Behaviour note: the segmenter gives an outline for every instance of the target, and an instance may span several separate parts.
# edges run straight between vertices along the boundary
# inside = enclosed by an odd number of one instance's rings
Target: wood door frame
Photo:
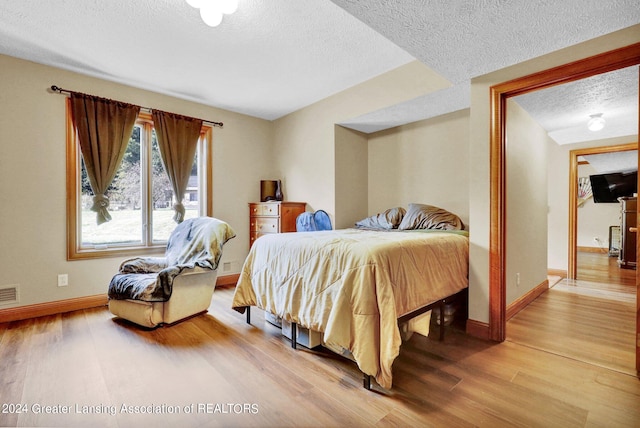
[[[507,98],[574,81],[623,68],[640,64],[640,42],[625,47],[536,73],[490,87],[490,217],[489,268],[489,338],[495,341],[504,341],[506,337],[506,178],[506,105]],[[640,325],[640,319],[636,322]]]
[[[578,157],[586,155],[590,155],[625,151],[638,150],[638,142],[611,146],[605,146],[572,150],[570,152],[569,181],[569,218],[568,251],[568,265],[567,278],[572,279],[577,279],[577,231],[578,227],[577,214],[578,172]]]

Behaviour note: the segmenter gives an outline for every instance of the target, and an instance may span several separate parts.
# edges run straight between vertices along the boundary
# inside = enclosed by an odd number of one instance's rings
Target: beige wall
[[[447,87],[450,83],[420,63],[415,61],[327,98],[275,121],[274,150],[277,154],[277,166],[285,185],[285,199],[307,202],[311,210],[323,209],[328,212],[337,226],[347,226],[358,220],[363,211],[354,204],[361,202],[361,198],[351,198],[349,196],[368,192],[366,188],[359,189],[352,184],[345,185],[336,181],[336,177],[349,177],[357,183],[366,183],[366,171],[361,164],[355,172],[351,164],[338,156],[343,149],[338,146],[347,133],[343,132],[336,138],[336,125],[355,117]],[[356,138],[353,134],[345,140],[352,142]],[[362,176],[355,179],[356,172]]]
[[[223,261],[231,262],[233,270],[239,271],[248,250],[248,202],[259,199],[259,178],[273,175],[274,154],[272,150],[273,130],[270,122],[161,95],[5,56],[0,56],[0,148],[0,196],[3,202],[0,211],[0,286],[19,284],[20,304],[0,306],[3,308],[105,293],[110,279],[117,269],[120,258],[83,261],[66,261],[65,154],[65,96],[47,91],[54,84],[64,88],[224,123],[224,128],[215,128],[213,136],[214,187],[213,192],[214,216],[229,222],[239,235],[225,246]],[[69,274],[69,287],[57,287],[57,276],[60,272]]]
[[[471,107],[467,114],[459,112],[373,136],[365,149],[363,136],[334,126],[360,115],[447,87],[449,83],[419,63],[414,62],[323,100],[271,123],[226,111],[7,57],[0,56],[0,143],[3,151],[0,160],[0,195],[5,203],[0,211],[0,267],[4,273],[0,286],[20,283],[21,305],[103,293],[119,261],[115,259],[70,262],[66,261],[64,134],[64,96],[46,92],[51,84],[71,89],[225,123],[225,127],[214,132],[214,215],[230,222],[239,234],[225,249],[224,261],[235,262],[236,271],[248,251],[248,202],[259,199],[259,179],[283,179],[286,200],[308,202],[313,210],[324,209],[333,216],[334,224],[344,226],[360,219],[364,211],[362,193],[366,193],[368,214],[399,201],[402,205],[416,198],[436,198],[461,215],[470,226],[470,319],[488,323],[489,295],[490,166],[489,161],[489,89],[492,85],[640,41],[640,25],[473,79],[471,86]],[[466,193],[466,208],[463,196],[449,202],[444,194],[423,194],[413,180],[395,183],[404,187],[402,199],[390,194],[379,198],[375,186],[379,184],[373,163],[379,163],[383,152],[390,148],[378,146],[379,138],[389,138],[410,149],[412,137],[425,138],[426,145],[419,148],[427,165],[432,159],[423,152],[432,141],[441,151],[452,143],[466,161],[467,186],[460,182],[458,192]],[[401,169],[404,177],[427,173],[416,155],[417,169]],[[459,171],[453,178],[463,180],[464,174],[457,159],[454,166],[443,164],[438,172],[453,169]],[[69,273],[70,287],[59,288],[56,284],[57,273]],[[354,181],[348,185],[338,182],[348,178]],[[354,145],[347,147],[339,145],[341,140]],[[359,159],[354,169],[349,158]],[[32,267],[33,260],[40,264],[36,270]],[[360,156],[368,158],[366,168]],[[389,164],[398,168],[400,161]]]
[[[528,61],[473,79],[471,89],[471,137],[469,141],[470,181],[470,222],[472,226],[470,237],[470,275],[469,298],[469,316],[471,320],[488,323],[489,319],[489,244],[490,218],[490,147],[489,134],[490,112],[490,87],[520,77],[635,43],[640,42],[640,24],[621,31],[604,36]],[[508,258],[512,250],[507,248]]]
[[[336,125],[335,130],[335,154],[336,186],[335,190],[336,200],[336,218],[340,219],[340,223],[334,224],[334,228],[347,228],[353,226],[354,218],[364,218],[368,216],[367,207],[368,192],[364,189],[370,189],[370,183],[367,178],[369,145],[368,135]]]
[[[543,232],[547,230],[547,150],[550,140],[545,130],[532,119],[530,115],[511,99],[507,101],[507,113],[506,136],[508,151],[508,156],[506,172],[507,176],[506,213],[506,245],[509,250],[506,261],[506,300],[507,306],[547,279],[547,234]]]
[[[397,206],[407,207],[408,203],[423,203],[442,207],[458,215],[469,228],[468,157],[469,123],[469,109],[460,111],[375,133],[369,136],[368,215],[372,215]]]
[[[359,218],[366,213],[367,149],[366,136],[334,125],[338,122],[445,87],[449,84],[419,62],[413,62],[292,114],[276,122],[270,122],[191,102],[6,56],[0,56],[0,142],[2,149],[0,160],[0,194],[5,202],[0,213],[0,268],[4,274],[0,286],[19,285],[19,304],[2,305],[0,309],[105,293],[109,281],[117,269],[121,258],[75,261],[66,261],[65,97],[47,90],[53,84],[64,88],[224,123],[224,129],[214,128],[213,156],[214,178],[213,198],[214,216],[229,222],[238,235],[226,245],[222,262],[231,262],[231,273],[239,272],[248,251],[248,202],[259,200],[259,180],[282,178],[286,200],[310,202],[310,209],[325,209],[335,218],[335,202],[339,201],[341,218]],[[57,287],[57,276],[61,273],[69,274],[69,287]],[[347,185],[336,185],[336,177]]]

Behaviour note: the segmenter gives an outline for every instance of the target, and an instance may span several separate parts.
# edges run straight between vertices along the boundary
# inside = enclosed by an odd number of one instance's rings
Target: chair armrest
[[[175,278],[179,276],[187,276],[200,274],[213,271],[213,270],[196,266],[174,265],[176,266],[169,266],[157,273],[157,285],[163,288],[165,295],[170,295]]]
[[[174,266],[168,266],[158,272],[158,277],[162,280],[166,279],[167,280],[172,281],[176,276],[180,276],[198,274],[210,272],[214,271],[211,269],[190,265],[176,265]]]
[[[210,273],[214,270],[197,266],[193,267],[184,268],[180,273],[179,276],[192,275],[197,274]]]
[[[166,268],[167,268],[167,262],[165,258],[161,257],[135,257],[123,261],[120,266],[119,272],[125,274],[154,273],[159,272]]]

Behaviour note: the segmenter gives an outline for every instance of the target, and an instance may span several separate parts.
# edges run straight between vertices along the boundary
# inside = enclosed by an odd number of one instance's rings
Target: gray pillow
[[[429,205],[413,203],[409,205],[408,209],[402,220],[401,224],[398,227],[399,230],[431,229],[450,230],[464,230],[464,224],[458,216],[444,209]]]
[[[392,208],[385,211],[369,217],[355,223],[355,226],[359,228],[376,229],[396,229],[401,222],[406,211],[401,207],[395,207],[397,208]]]

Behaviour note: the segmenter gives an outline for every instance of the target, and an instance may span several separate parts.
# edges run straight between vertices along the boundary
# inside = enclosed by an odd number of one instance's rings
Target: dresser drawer
[[[271,216],[275,217],[279,216],[280,212],[280,204],[266,203],[261,204],[250,204],[250,216]]]
[[[296,217],[306,210],[306,203],[302,202],[277,201],[275,202],[261,202],[249,203],[250,233],[250,247],[256,239],[263,235],[275,233],[292,232],[296,232]]]
[[[250,233],[250,246],[253,245],[253,242],[260,237],[264,235],[265,235],[265,233],[255,232],[257,231],[253,231],[251,232]]]
[[[250,231],[264,234],[265,233],[275,233],[279,232],[279,220],[277,217],[273,218],[267,217],[250,217]]]

